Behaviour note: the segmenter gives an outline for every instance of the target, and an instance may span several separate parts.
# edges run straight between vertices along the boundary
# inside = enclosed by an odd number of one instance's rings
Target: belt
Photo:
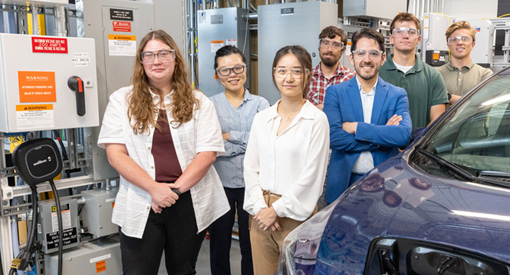
[[[264,196],[265,195],[274,196],[278,196],[282,197],[281,196],[280,194],[273,193],[267,190],[262,190]]]

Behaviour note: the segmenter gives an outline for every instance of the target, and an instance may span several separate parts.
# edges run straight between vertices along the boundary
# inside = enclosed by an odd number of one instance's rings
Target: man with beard
[[[321,61],[312,72],[312,77],[310,82],[309,91],[306,97],[310,102],[322,110],[324,105],[324,98],[326,93],[326,89],[330,86],[350,79],[356,74],[352,70],[340,65],[339,61],[346,48],[347,41],[347,37],[342,30],[334,26],[330,26],[323,29],[319,35],[320,42],[319,45],[319,54]]]
[[[415,52],[417,46],[421,40],[420,32],[421,28],[420,20],[410,13],[403,12],[398,14],[393,20],[390,25],[390,41],[394,46],[394,53],[388,56],[387,60],[380,70],[380,75],[382,79],[394,85],[405,89],[408,93],[410,114],[413,124],[413,129],[421,128],[425,127],[433,121],[443,113],[445,109],[445,105],[448,101],[446,88],[442,77],[433,67],[421,61]]]
[[[380,33],[370,28],[365,28],[353,34],[350,60],[356,71],[356,77],[350,80],[328,88],[324,105],[324,111],[327,115],[330,126],[330,145],[332,153],[328,170],[325,197],[328,205],[337,198],[351,185],[359,178],[379,164],[399,152],[399,147],[407,144],[411,136],[412,124],[409,113],[407,93],[404,89],[391,85],[379,77],[379,70],[385,61],[384,44],[384,38]]]
[[[451,54],[451,58],[450,62],[438,68],[439,73],[440,72],[444,79],[448,93],[449,103],[452,104],[454,103],[481,81],[494,73],[488,68],[484,68],[479,65],[472,62],[470,54],[475,44],[475,39],[476,31],[467,21],[460,21],[453,24],[447,29],[445,34],[449,50]]]

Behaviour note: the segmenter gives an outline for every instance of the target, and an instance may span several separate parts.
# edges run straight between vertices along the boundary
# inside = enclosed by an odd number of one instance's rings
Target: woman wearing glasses
[[[148,33],[141,41],[137,52],[131,86],[122,88],[112,94],[105,113],[98,144],[105,148],[110,164],[120,173],[120,184],[112,219],[119,227],[122,261],[124,274],[157,274],[163,250],[168,274],[195,274],[195,265],[206,228],[215,220],[228,211],[228,204],[218,176],[211,166],[218,153],[224,152],[220,126],[216,117],[213,104],[200,91],[193,91],[187,79],[185,63],[174,40],[165,32],[159,30]]]
[[[313,213],[321,192],[326,173],[329,148],[329,126],[325,114],[304,98],[308,91],[310,78],[311,56],[305,49],[299,46],[286,46],[277,52],[273,62],[273,81],[281,94],[281,99],[274,105],[256,115],[252,127],[245,158],[245,179],[246,187],[244,209],[253,216],[250,229],[250,233],[255,274],[274,274],[277,268],[280,249],[286,236]]]
[[[269,107],[268,101],[261,97],[251,94],[244,87],[247,78],[246,59],[243,53],[236,47],[228,45],[221,48],[216,52],[214,66],[215,72],[220,84],[224,87],[225,91],[210,98],[214,104],[220,122],[225,150],[225,154],[217,158],[214,166],[218,172],[230,205],[230,211],[212,224],[209,229],[210,237],[210,262],[212,275],[230,275],[230,251],[232,235],[232,230],[237,212],[238,227],[241,255],[241,269],[243,275],[253,274],[253,266],[248,226],[249,214],[243,209],[245,186],[243,174],[243,164],[245,152],[253,119],[258,112]]]

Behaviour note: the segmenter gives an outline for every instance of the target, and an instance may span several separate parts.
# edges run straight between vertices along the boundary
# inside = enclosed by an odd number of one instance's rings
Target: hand
[[[398,126],[402,120],[402,116],[396,115],[396,114],[394,115],[390,118],[386,124],[387,125],[393,125]]]
[[[227,133],[223,133],[222,135],[224,140],[229,140],[230,136],[230,134],[228,131]]]
[[[178,199],[178,195],[171,190],[171,188],[175,188],[176,187],[172,187],[170,184],[164,183],[155,182],[151,186],[149,193],[152,199],[152,203],[161,208],[170,207],[173,203],[174,205],[177,199]]]
[[[162,212],[162,208],[160,207],[152,201],[151,203],[151,207],[154,212],[160,214]]]
[[[344,122],[342,125],[342,129],[351,134],[355,134],[356,132],[358,122]]]
[[[262,230],[266,230],[270,229],[273,230],[272,226],[274,226],[275,231],[279,230],[280,228],[279,224],[274,225],[277,220],[278,217],[275,211],[272,207],[268,207],[270,208],[264,208],[257,213],[254,217],[254,219]]]

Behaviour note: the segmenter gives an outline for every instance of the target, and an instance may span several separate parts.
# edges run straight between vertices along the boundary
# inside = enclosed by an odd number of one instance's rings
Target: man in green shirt
[[[402,87],[407,91],[409,102],[409,108],[414,131],[414,129],[425,127],[442,114],[445,110],[445,105],[448,101],[447,92],[443,79],[438,71],[420,60],[416,53],[416,47],[420,42],[421,38],[420,34],[421,26],[420,20],[410,13],[400,13],[392,21],[390,27],[390,41],[394,46],[394,53],[388,56],[386,61],[380,71],[380,76],[386,81],[396,86]]]
[[[439,73],[440,72],[444,79],[449,96],[449,103],[452,104],[454,103],[481,81],[494,73],[489,68],[485,68],[471,61],[470,53],[475,45],[475,39],[476,31],[467,21],[460,21],[453,24],[447,29],[445,34],[448,46],[451,56],[450,62],[438,68]]]

